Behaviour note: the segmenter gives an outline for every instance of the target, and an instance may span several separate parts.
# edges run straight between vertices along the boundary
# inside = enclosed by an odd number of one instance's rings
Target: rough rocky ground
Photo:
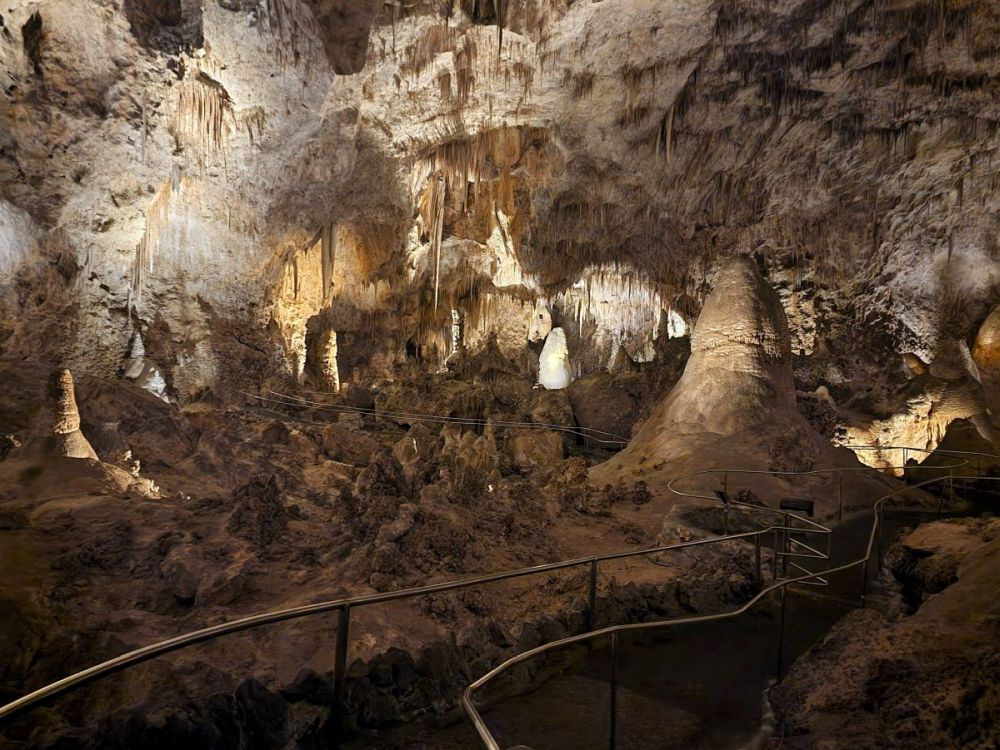
[[[997,690],[1000,666],[1000,609],[995,593],[1000,567],[1000,523],[995,518],[945,520],[919,526],[890,550],[887,558],[892,574],[900,581],[905,605],[901,612],[887,613],[871,608],[856,611],[834,626],[828,636],[795,664],[787,678],[772,693],[779,716],[779,737],[772,746],[791,749],[806,748],[912,749],[927,748],[981,749],[996,747],[1000,737],[1000,695]]]
[[[354,416],[333,418],[321,409],[287,409],[282,420],[249,408],[175,407],[126,382],[80,377],[76,389],[83,430],[102,460],[37,458],[15,448],[0,464],[3,588],[3,695],[6,699],[120,652],[196,628],[259,611],[609,551],[652,545],[660,533],[668,500],[637,488],[587,489],[587,452],[564,460],[563,436],[548,455],[546,431],[465,431],[437,424],[402,427],[387,418],[363,424]],[[205,743],[235,720],[234,748],[245,738],[276,743],[318,736],[324,725],[335,618],[322,616],[220,641],[109,679],[59,705],[64,715],[39,710],[3,739],[10,747],[46,747],[57,738],[88,747],[92,721],[105,721],[103,747],[134,747],[136,743]],[[383,726],[409,716],[452,710],[456,691],[505,655],[583,628],[586,579],[582,570],[355,611],[348,696],[353,721],[363,728]],[[600,622],[714,609],[745,598],[753,590],[750,549],[675,558],[667,569],[640,559],[606,567],[600,589]],[[4,361],[3,432],[28,443],[44,401],[45,367]],[[534,409],[569,409],[567,395],[528,389]],[[465,391],[444,386],[435,393],[444,412],[462,413]],[[507,394],[509,383],[481,389],[480,395]]]

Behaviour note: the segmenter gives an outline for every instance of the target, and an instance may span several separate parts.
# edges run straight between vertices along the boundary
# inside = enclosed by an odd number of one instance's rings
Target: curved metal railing
[[[462,695],[462,705],[487,750],[502,750],[490,731],[475,704],[475,693],[500,675],[517,665],[554,650],[608,636],[611,640],[612,676],[611,692],[611,747],[614,747],[615,676],[618,633],[732,619],[751,610],[774,591],[779,591],[782,598],[782,632],[784,613],[784,600],[789,584],[809,584],[825,576],[862,567],[861,603],[865,602],[868,567],[874,551],[878,549],[880,562],[881,534],[884,507],[889,500],[910,491],[946,481],[951,485],[955,479],[984,479],[1000,481],[1000,477],[983,477],[979,475],[958,476],[953,470],[971,465],[964,458],[960,464],[930,467],[950,470],[949,475],[937,477],[903,487],[883,495],[875,501],[872,507],[874,518],[863,556],[851,561],[819,571],[806,571],[801,575],[783,579],[777,578],[740,607],[725,612],[635,623],[613,625],[550,642],[518,654],[495,667],[470,685]],[[668,486],[678,495],[714,501],[717,497],[680,492],[672,485],[693,476],[734,472],[725,469],[696,472],[672,480]],[[957,451],[937,451],[938,455],[958,457],[973,456],[990,459],[994,463],[1000,461],[1000,457],[989,454]],[[821,470],[790,474],[811,474],[873,469],[870,467],[845,467],[841,469]],[[752,474],[773,474],[762,470],[734,470]],[[930,450],[907,448],[908,451],[934,453]],[[738,503],[749,508],[759,509],[760,506]],[[732,538],[757,534],[762,532],[749,532]],[[868,449],[881,450],[886,447],[881,447]],[[786,474],[790,472],[772,472],[778,474]],[[889,470],[900,467],[883,467]],[[758,567],[759,571],[759,547],[758,543]]]
[[[589,627],[593,627],[597,601],[597,587],[600,563],[681,550],[728,541],[758,537],[758,564],[761,535],[773,532],[800,532],[804,529],[772,524],[765,528],[637,550],[596,555],[405,589],[397,591],[341,598],[261,613],[200,629],[127,652],[44,686],[0,707],[0,723],[102,677],[128,669],[155,658],[176,652],[202,642],[267,625],[337,611],[338,619],[333,681],[332,709],[335,717],[339,717],[343,709],[343,694],[346,671],[351,610],[361,607],[585,566],[589,569],[587,597]],[[466,690],[463,701],[488,747],[497,748],[470,700],[471,692],[507,667],[501,665]],[[588,632],[553,644],[573,642],[595,634],[611,632],[613,627]],[[772,508],[740,503],[752,512],[775,513]],[[510,665],[531,657],[537,649],[518,656]],[[816,533],[830,533],[827,527],[810,521],[816,528]],[[718,619],[734,613],[704,616],[710,619]],[[783,583],[814,578],[816,573]],[[715,472],[738,472],[740,469],[720,469]],[[653,624],[661,624],[680,621],[661,621]],[[759,601],[759,595],[750,602]],[[866,466],[860,470],[873,470]]]

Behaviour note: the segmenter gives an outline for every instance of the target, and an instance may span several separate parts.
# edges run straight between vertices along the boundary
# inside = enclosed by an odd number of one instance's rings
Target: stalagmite
[[[320,342],[320,369],[326,387],[335,393],[340,391],[340,376],[337,358],[338,353],[337,334],[335,330],[328,330],[323,332]]]
[[[545,339],[545,343],[539,357],[539,384],[549,390],[556,390],[566,388],[572,379],[572,370],[569,357],[567,341],[565,333],[561,326],[553,329]]]
[[[45,416],[39,430],[39,440],[34,447],[40,455],[97,460],[97,455],[80,429],[80,416],[75,397],[75,392],[72,374],[68,369],[60,369],[52,373],[49,380],[47,392],[48,402]]]

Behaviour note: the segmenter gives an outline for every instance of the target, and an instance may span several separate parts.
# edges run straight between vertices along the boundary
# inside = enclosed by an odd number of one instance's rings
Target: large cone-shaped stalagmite
[[[699,317],[691,339],[691,354],[682,376],[667,399],[656,411],[639,436],[652,432],[708,432],[728,435],[774,419],[775,412],[795,412],[795,396],[791,362],[790,338],[784,312],[777,294],[761,277],[752,261],[741,257],[732,260],[722,269]]]
[[[853,462],[852,455],[834,456],[830,444],[811,427],[797,409],[792,368],[790,337],[784,312],[777,294],[761,276],[752,260],[740,257],[729,260],[721,270],[692,332],[691,353],[683,374],[665,400],[660,403],[624,451],[591,471],[591,481],[602,484],[641,476],[655,486],[687,472],[708,468],[759,467],[801,471],[821,465]]]
[[[48,388],[48,395],[52,420],[50,425],[41,425],[37,451],[45,455],[67,457],[71,458],[98,459],[97,455],[80,429],[80,417],[75,398],[75,392],[72,374],[68,369],[61,369],[54,372],[50,378]]]

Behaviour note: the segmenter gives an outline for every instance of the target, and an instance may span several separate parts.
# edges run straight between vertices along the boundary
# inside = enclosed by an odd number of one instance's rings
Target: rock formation
[[[994,452],[990,445],[1000,447],[1000,433],[995,426],[989,399],[995,391],[989,378],[984,336],[981,342],[978,338],[974,356],[987,365],[985,373],[973,362],[968,349],[962,341],[944,341],[938,355],[927,365],[912,355],[905,360],[911,377],[886,398],[879,408],[880,414],[874,418],[847,414],[845,435],[847,443],[853,445],[905,446],[932,451],[940,445],[950,426],[961,420],[967,420],[978,433],[988,452]],[[872,465],[898,465],[899,451],[886,451],[882,455],[868,452],[861,459]],[[914,453],[917,460],[923,460],[923,454]]]
[[[572,369],[570,363],[566,334],[562,328],[557,327],[552,329],[545,339],[545,343],[539,356],[539,383],[545,388],[551,390],[559,390],[567,387],[572,379]]]
[[[691,352],[681,377],[638,428],[626,449],[590,471],[591,484],[598,487],[641,480],[657,491],[670,495],[665,486],[674,477],[697,470],[758,468],[794,472],[860,465],[851,452],[835,448],[807,422],[797,407],[789,332],[779,297],[761,275],[755,261],[741,256],[722,263],[691,336]],[[783,479],[734,473],[728,489],[734,498],[739,491],[749,490],[777,505],[776,499],[803,491],[791,476]],[[837,512],[839,497],[832,474],[818,475],[817,482],[808,492],[821,516]],[[850,488],[850,494],[878,496],[880,483],[859,476],[860,486]],[[704,478],[710,491],[718,488],[722,474]],[[693,485],[681,489],[691,491],[698,489]]]
[[[0,8],[0,556],[17,562],[0,595],[17,599],[1,624],[0,694],[9,695],[127,647],[248,612],[631,547],[720,529],[718,508],[675,499],[666,484],[687,471],[737,466],[756,470],[859,469],[844,482],[846,512],[867,507],[892,479],[861,467],[844,442],[990,445],[1000,417],[1000,190],[1000,4],[993,0],[165,0],[30,0]],[[108,747],[219,745],[216,724],[235,745],[315,744],[329,707],[329,627],[306,621],[224,644],[226,664],[207,672],[194,651],[92,694],[124,715],[110,719],[84,698],[15,738],[30,747],[108,719]],[[484,591],[449,593],[352,615],[351,718],[369,728],[449,708],[464,680],[516,649],[583,628],[578,581],[556,576]],[[664,614],[744,599],[752,590],[749,550],[734,542],[721,560],[714,550],[661,578],[600,583],[609,616]],[[711,474],[703,486],[773,506],[786,497],[816,499],[818,516],[834,518],[840,485],[830,478],[743,480]],[[78,414],[68,371],[57,376],[49,407],[43,382],[57,362],[77,374]]]
[[[124,377],[134,382],[140,387],[148,391],[163,400],[169,402],[166,382],[158,367],[147,359],[141,335],[138,331],[133,336],[128,359],[125,366]]]
[[[712,433],[729,436],[781,420],[796,420],[795,394],[792,376],[790,338],[784,312],[777,296],[749,258],[737,258],[724,265],[715,280],[712,293],[706,301],[691,337],[691,355],[680,380],[637,437],[637,443],[649,440],[652,435],[686,435],[694,433]]]
[[[912,606],[918,607],[913,616],[891,618],[874,608],[860,609],[850,614],[794,666],[788,676],[771,694],[782,724],[784,745],[792,750],[821,747],[837,750],[861,747],[898,748],[984,748],[996,745],[1000,737],[995,717],[1000,704],[997,686],[1000,652],[992,625],[1000,614],[996,597],[984,595],[984,588],[1000,571],[1000,542],[996,541],[997,521],[943,521],[918,528],[889,553],[888,560]]]
[[[48,401],[33,438],[26,446],[26,450],[41,456],[61,457],[98,460],[97,455],[80,429],[80,414],[76,401],[73,377],[69,369],[60,369],[53,372],[49,380],[47,389]]]
[[[773,440],[792,433],[802,440],[796,449],[808,463],[820,446],[797,410],[791,363],[790,339],[784,313],[776,294],[762,277],[752,259],[735,258],[721,267],[691,337],[691,352],[680,379],[643,424],[628,447],[607,464],[594,470],[598,479],[609,475],[610,465],[653,464],[675,459],[726,440],[735,446],[744,441],[750,448],[771,452]]]

